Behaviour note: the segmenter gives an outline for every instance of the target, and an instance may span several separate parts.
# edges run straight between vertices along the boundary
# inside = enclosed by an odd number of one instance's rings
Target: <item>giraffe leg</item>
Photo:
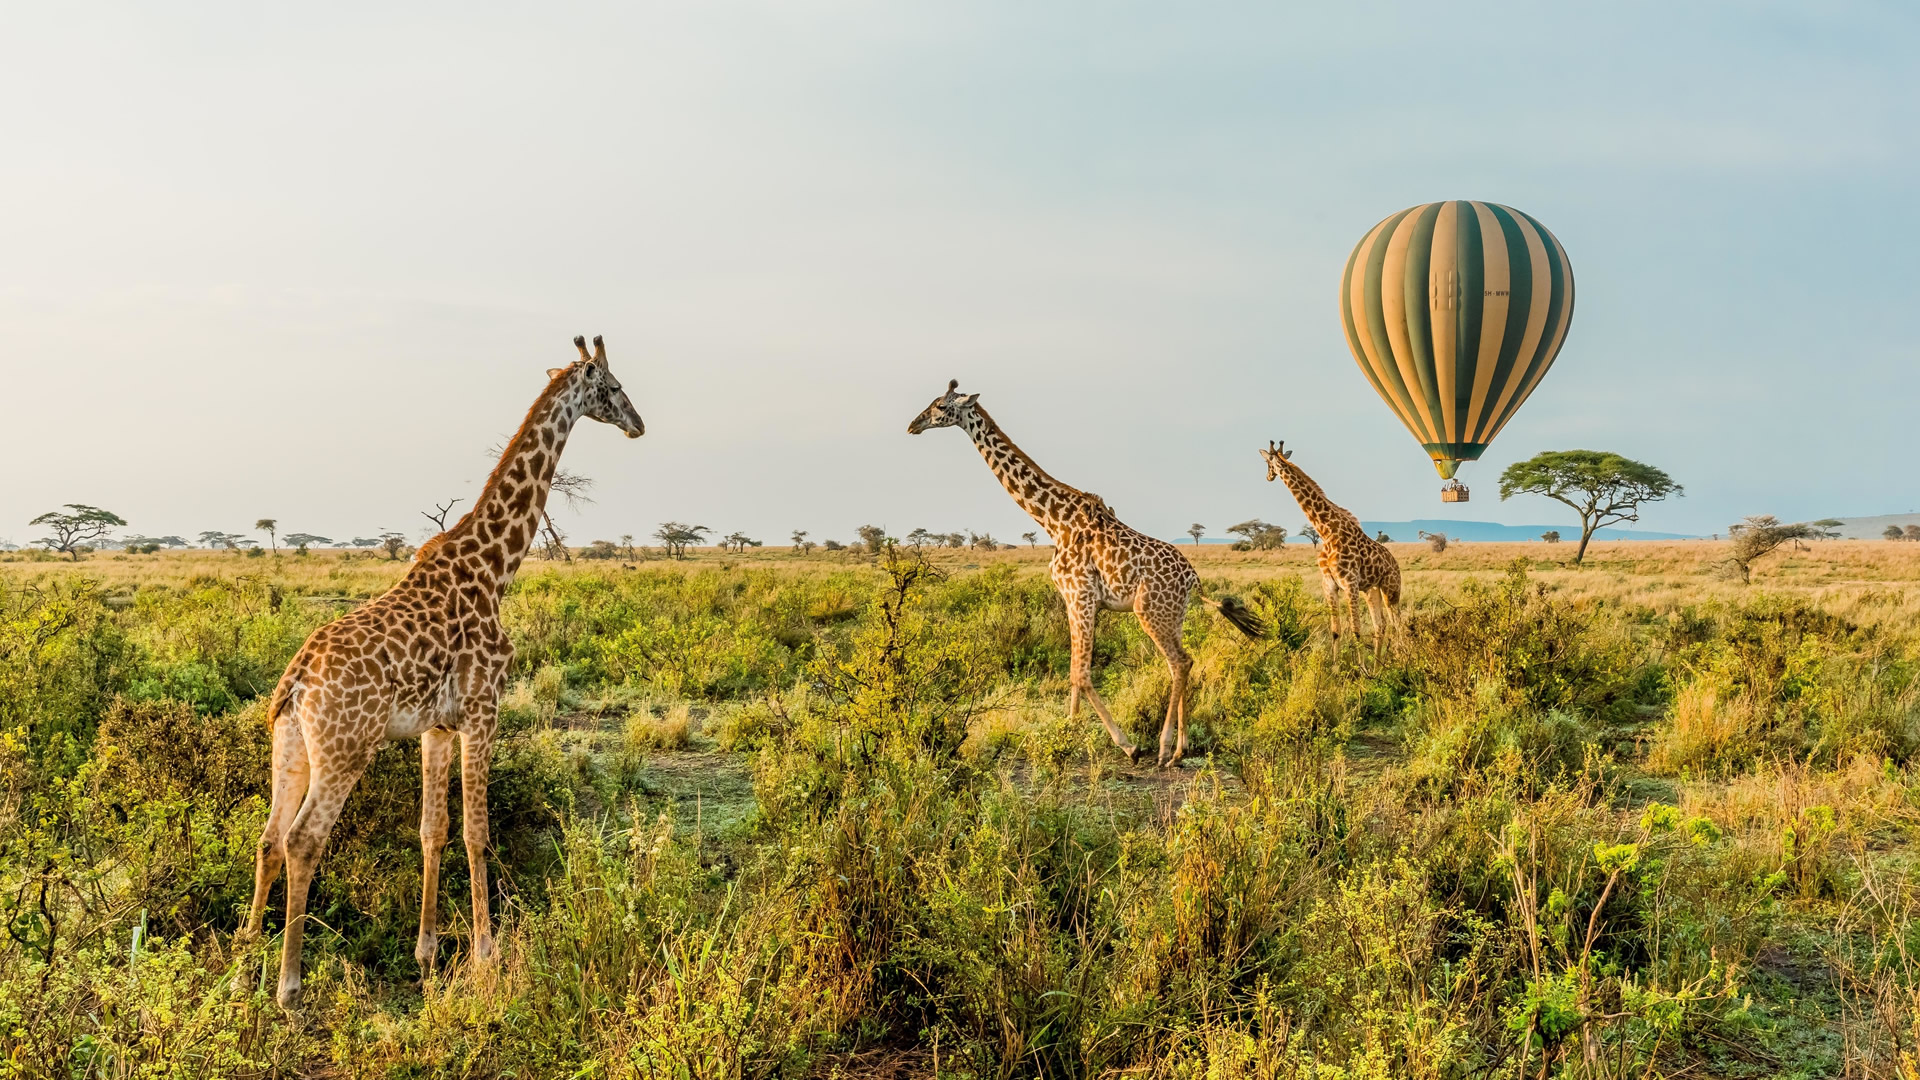
[[[490,840],[487,800],[487,788],[490,765],[492,734],[490,730],[479,736],[471,732],[461,732],[462,753],[463,839],[467,851],[472,892],[473,958],[484,961],[493,958],[494,948],[490,919],[486,851]]]
[[[1341,642],[1341,632],[1339,612],[1339,595],[1340,581],[1329,573],[1323,572],[1322,577],[1323,590],[1329,606],[1331,631],[1334,655],[1337,660],[1339,655]]]
[[[291,1008],[297,1003],[301,988],[301,959],[305,917],[310,882],[320,854],[350,792],[366,767],[370,754],[347,768],[333,762],[314,763],[306,795],[286,834],[285,847],[287,921],[283,941],[277,999],[283,1008]]]
[[[1114,721],[1109,710],[1094,687],[1092,677],[1092,650],[1098,603],[1094,598],[1068,597],[1068,606],[1071,653],[1069,716],[1075,715],[1079,697],[1084,694],[1105,727],[1114,745],[1126,754],[1130,762],[1137,760],[1140,751]]]
[[[1350,638],[1354,640],[1356,649],[1360,648],[1358,641],[1359,627],[1358,610],[1359,602],[1354,585],[1350,582],[1342,582],[1342,588],[1346,599],[1347,617],[1347,623]]]
[[[1374,658],[1377,665],[1382,658],[1384,645],[1386,640],[1388,627],[1386,611],[1387,607],[1382,589],[1376,587],[1368,590],[1367,599],[1374,640]]]
[[[254,940],[261,932],[269,893],[284,864],[288,828],[307,792],[309,771],[305,741],[298,720],[288,715],[275,724],[273,735],[271,804],[256,854],[256,882],[248,920],[238,936],[241,941]]]
[[[424,974],[432,969],[437,954],[438,906],[441,858],[448,837],[449,821],[447,795],[454,737],[454,731],[435,727],[423,732],[421,743],[422,777],[422,800],[420,834],[423,856],[423,871],[420,922],[415,956]]]
[[[1192,660],[1180,641],[1185,611],[1156,611],[1140,610],[1139,615],[1143,628],[1165,658],[1170,674],[1170,692],[1166,716],[1160,733],[1158,763],[1163,767],[1175,767],[1183,757],[1186,747],[1185,719],[1187,694]]]

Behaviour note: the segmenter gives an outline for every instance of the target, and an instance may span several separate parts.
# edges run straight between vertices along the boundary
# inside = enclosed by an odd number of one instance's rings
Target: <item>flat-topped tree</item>
[[[1243,550],[1271,550],[1283,547],[1288,534],[1287,529],[1254,518],[1229,527],[1226,532],[1243,537],[1234,547]]]
[[[1159,761],[1164,766],[1176,765],[1186,751],[1187,691],[1193,662],[1180,641],[1188,605],[1200,587],[1197,573],[1173,544],[1126,527],[1100,497],[1054,480],[1014,443],[978,403],[978,395],[961,395],[956,381],[908,424],[909,435],[936,428],[958,427],[968,435],[1012,499],[1055,539],[1051,578],[1066,604],[1071,644],[1069,716],[1076,715],[1080,698],[1086,695],[1113,741],[1132,761],[1140,751],[1114,721],[1092,680],[1092,647],[1097,614],[1102,610],[1132,610],[1166,660],[1173,680],[1160,736]],[[1260,637],[1265,627],[1231,596],[1219,602],[1206,601],[1249,637]]]
[[[77,562],[80,547],[96,545],[106,538],[114,527],[125,527],[128,523],[113,512],[85,504],[65,504],[65,511],[50,511],[31,520],[30,525],[46,527],[51,535],[34,541],[52,551],[67,553]]]
[[[1532,494],[1554,499],[1574,509],[1580,515],[1582,532],[1573,562],[1580,565],[1594,531],[1611,523],[1638,521],[1641,505],[1684,494],[1684,488],[1659,469],[1610,452],[1569,450],[1543,452],[1526,461],[1512,464],[1500,476],[1500,496],[1503,501],[1517,494]]]
[[[709,527],[702,525],[692,525],[676,522],[665,522],[654,533],[655,538],[661,542],[669,557],[680,559],[684,558],[688,547],[703,542],[707,533],[711,531]]]
[[[1829,539],[1838,535],[1837,529],[1845,523],[1835,519],[1823,519],[1811,522],[1781,523],[1772,515],[1753,515],[1729,527],[1729,554],[1727,568],[1730,576],[1735,575],[1744,583],[1750,582],[1752,564],[1783,545],[1804,546],[1803,541],[1810,539]]]
[[[289,543],[295,547],[298,554],[307,554],[310,547],[317,544],[329,544],[333,543],[332,539],[320,535],[303,532],[288,535]]]
[[[277,553],[277,519],[262,518],[256,521],[254,528],[257,531],[264,531],[270,536],[270,549]]]

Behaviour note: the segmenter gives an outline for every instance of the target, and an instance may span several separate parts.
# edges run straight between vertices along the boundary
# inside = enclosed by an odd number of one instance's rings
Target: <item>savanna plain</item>
[[[1745,584],[1722,573],[1723,543],[1598,543],[1580,567],[1550,544],[1393,545],[1406,573],[1405,634],[1381,657],[1333,650],[1310,548],[1242,552],[1187,546],[1212,596],[1238,595],[1269,627],[1252,642],[1196,603],[1185,631],[1196,660],[1190,760],[1173,771],[1127,764],[1088,712],[1066,719],[1067,630],[1042,549],[751,553],[529,562],[507,596],[504,617],[518,651],[490,790],[498,960],[469,963],[464,847],[447,847],[438,966],[424,976],[413,958],[420,885],[418,744],[381,750],[334,833],[315,880],[303,1006],[285,1013],[272,1000],[276,938],[238,945],[269,788],[265,696],[307,633],[394,582],[406,564],[370,554],[173,552],[0,559],[0,1074],[9,1077],[1079,1077],[1920,1077],[1920,542],[1821,541],[1770,556]],[[1107,614],[1097,642],[1098,685],[1137,743],[1155,744],[1169,686],[1165,666],[1131,616]]]

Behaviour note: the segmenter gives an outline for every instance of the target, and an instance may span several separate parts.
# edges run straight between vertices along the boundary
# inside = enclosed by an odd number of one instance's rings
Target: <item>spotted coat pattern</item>
[[[1372,620],[1375,658],[1380,656],[1387,631],[1398,626],[1402,574],[1392,551],[1366,533],[1353,513],[1331,502],[1319,485],[1291,460],[1282,443],[1272,443],[1260,452],[1268,467],[1267,480],[1282,479],[1321,538],[1317,558],[1324,591],[1329,605],[1335,653],[1339,653],[1341,629],[1338,596],[1344,590],[1350,631],[1357,637],[1359,631],[1356,596],[1365,595]]]
[[[513,649],[499,619],[502,596],[532,543],[558,461],[575,422],[584,417],[612,424],[634,438],[644,433],[643,421],[609,369],[602,340],[596,336],[592,355],[578,337],[579,362],[554,370],[467,516],[420,547],[403,578],[387,592],[314,632],[293,658],[269,700],[273,736],[271,809],[257,851],[255,890],[244,937],[259,935],[270,888],[285,865],[287,914],[277,998],[289,1007],[299,998],[304,915],[314,866],[349,794],[381,745],[400,739],[421,739],[423,794],[420,829],[424,867],[417,959],[425,969],[436,959],[439,865],[449,826],[447,791],[454,742],[459,740],[462,762],[463,831],[472,885],[473,957],[484,960],[493,955],[485,853],[488,842],[487,781],[500,697]]]
[[[1121,522],[1100,496],[1076,489],[1051,477],[1011,440],[972,395],[959,395],[956,381],[908,425],[910,435],[937,427],[956,426],[965,431],[1015,502],[1048,532],[1056,548],[1049,574],[1066,605],[1071,644],[1069,717],[1076,715],[1081,695],[1089,700],[1115,745],[1135,761],[1140,751],[1117,724],[1092,683],[1092,651],[1096,619],[1099,610],[1133,611],[1168,665],[1173,685],[1159,741],[1158,763],[1169,767],[1178,763],[1186,751],[1186,709],[1192,659],[1181,643],[1188,603],[1199,585],[1198,574],[1173,544],[1142,534]]]

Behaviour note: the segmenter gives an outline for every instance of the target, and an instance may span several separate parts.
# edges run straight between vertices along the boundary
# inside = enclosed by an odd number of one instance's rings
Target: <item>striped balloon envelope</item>
[[[1479,201],[1447,201],[1416,206],[1384,218],[1354,247],[1341,281],[1340,304],[1347,342],[1362,372],[1429,454],[1442,478],[1453,478],[1460,462],[1476,460],[1549,370],[1565,339],[1574,307],[1574,282],[1568,258],[1556,238],[1533,218],[1512,208]]]

